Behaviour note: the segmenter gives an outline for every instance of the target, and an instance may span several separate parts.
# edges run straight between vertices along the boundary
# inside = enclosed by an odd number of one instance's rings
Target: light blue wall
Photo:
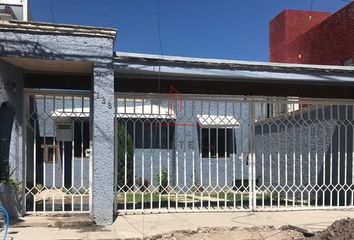
[[[107,104],[109,100],[113,105],[114,93],[113,52],[114,38],[112,37],[65,33],[43,33],[39,31],[34,32],[28,31],[19,31],[14,26],[14,30],[0,31],[0,57],[14,57],[18,58],[23,57],[28,58],[61,61],[59,60],[74,61],[84,61],[92,63],[93,81],[92,91],[94,91],[105,97]],[[91,194],[92,208],[91,210],[94,220],[97,224],[109,224],[113,222],[113,202],[114,194],[113,169],[114,167],[113,132],[114,111],[102,105],[102,99],[95,98],[91,104],[93,111],[92,115],[93,139],[92,190]],[[30,168],[33,163],[28,163]],[[30,180],[32,176],[28,176]]]
[[[323,198],[321,189],[325,191],[325,201],[327,205],[330,201],[328,188],[326,191],[324,184],[330,188],[334,189],[332,201],[333,205],[340,204],[344,204],[344,192],[338,190],[346,184],[352,186],[348,188],[354,189],[352,177],[353,163],[353,106],[337,106],[330,107],[320,107],[299,113],[286,119],[279,120],[279,118],[269,119],[256,124],[256,136],[255,141],[256,149],[256,174],[259,182],[259,186],[268,187],[278,187],[280,193],[280,187],[289,192],[289,196],[294,192],[297,197],[301,197],[300,191],[303,191],[305,198],[310,194],[310,200],[314,200],[315,194],[314,190],[318,190],[318,200],[322,202]],[[348,190],[347,200],[350,200],[352,194]],[[337,192],[341,192],[338,200],[337,196]],[[285,195],[284,190],[281,195]],[[261,177],[264,172],[264,178]]]

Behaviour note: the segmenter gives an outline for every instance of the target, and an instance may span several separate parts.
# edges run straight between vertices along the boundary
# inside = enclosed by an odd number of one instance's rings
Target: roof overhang
[[[63,73],[92,74],[92,63],[83,61],[71,61],[59,60],[61,61],[53,60],[28,58],[12,57],[1,57],[1,59],[13,65],[21,68],[28,72],[46,72]]]
[[[147,77],[154,77],[159,76],[162,78],[188,79],[217,80],[233,81],[237,80],[248,81],[260,81],[290,83],[315,83],[330,82],[335,84],[350,83],[354,83],[354,67],[343,66],[311,65],[271,63],[253,62],[240,61],[216,59],[192,58],[184,57],[164,56],[116,52],[115,69],[116,73],[128,76],[141,75]]]

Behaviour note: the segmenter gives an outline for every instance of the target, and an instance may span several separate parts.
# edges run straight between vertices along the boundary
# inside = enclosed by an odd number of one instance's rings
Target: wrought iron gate
[[[282,98],[254,98],[253,102],[256,110],[255,114],[254,131],[255,160],[253,198],[256,210],[318,209],[353,208],[354,186],[354,100],[349,100]]]
[[[116,195],[118,213],[198,211],[260,211],[332,208],[353,208],[353,179],[354,143],[353,138],[354,126],[354,101],[288,98],[182,95],[140,95],[119,93],[116,98]]]
[[[116,139],[117,145],[116,161],[117,169],[117,207],[119,212],[156,211],[189,211],[232,210],[249,210],[251,206],[251,197],[249,172],[247,155],[249,151],[249,137],[248,117],[249,102],[246,98],[231,99],[219,97],[181,96],[155,95],[138,96],[118,94],[117,101]]]
[[[73,92],[67,93],[57,91],[48,91],[32,92],[28,91],[25,95],[25,107],[24,122],[26,123],[24,131],[25,147],[25,186],[24,201],[26,212],[89,212],[90,208],[89,199],[90,189],[89,185],[90,171],[90,147],[91,143],[90,124],[90,99],[88,94],[80,92]]]

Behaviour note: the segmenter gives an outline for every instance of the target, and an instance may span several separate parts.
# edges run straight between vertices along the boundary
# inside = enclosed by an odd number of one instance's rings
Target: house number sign
[[[100,95],[100,93],[96,91],[94,91],[94,100],[101,100],[100,104],[101,103],[103,105],[107,105],[108,109],[112,109],[112,105],[111,101],[108,100],[108,102],[105,97]]]

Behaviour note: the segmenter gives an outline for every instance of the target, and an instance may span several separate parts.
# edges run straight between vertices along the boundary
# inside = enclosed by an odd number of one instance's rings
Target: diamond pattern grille
[[[353,207],[353,165],[354,159],[353,122],[354,118],[353,103],[346,101],[330,101],[320,99],[235,97],[212,97],[183,95],[179,98],[163,95],[130,95],[118,94],[116,112],[117,157],[117,211],[123,213],[174,211],[242,211],[280,209],[293,209],[337,207]]]
[[[26,151],[26,185],[25,192],[26,212],[89,212],[90,208],[89,203],[89,157],[88,153],[90,138],[90,112],[89,108],[90,104],[90,100],[88,96],[82,95],[68,95],[26,94],[27,103],[25,115],[27,123],[25,131],[27,144]]]

